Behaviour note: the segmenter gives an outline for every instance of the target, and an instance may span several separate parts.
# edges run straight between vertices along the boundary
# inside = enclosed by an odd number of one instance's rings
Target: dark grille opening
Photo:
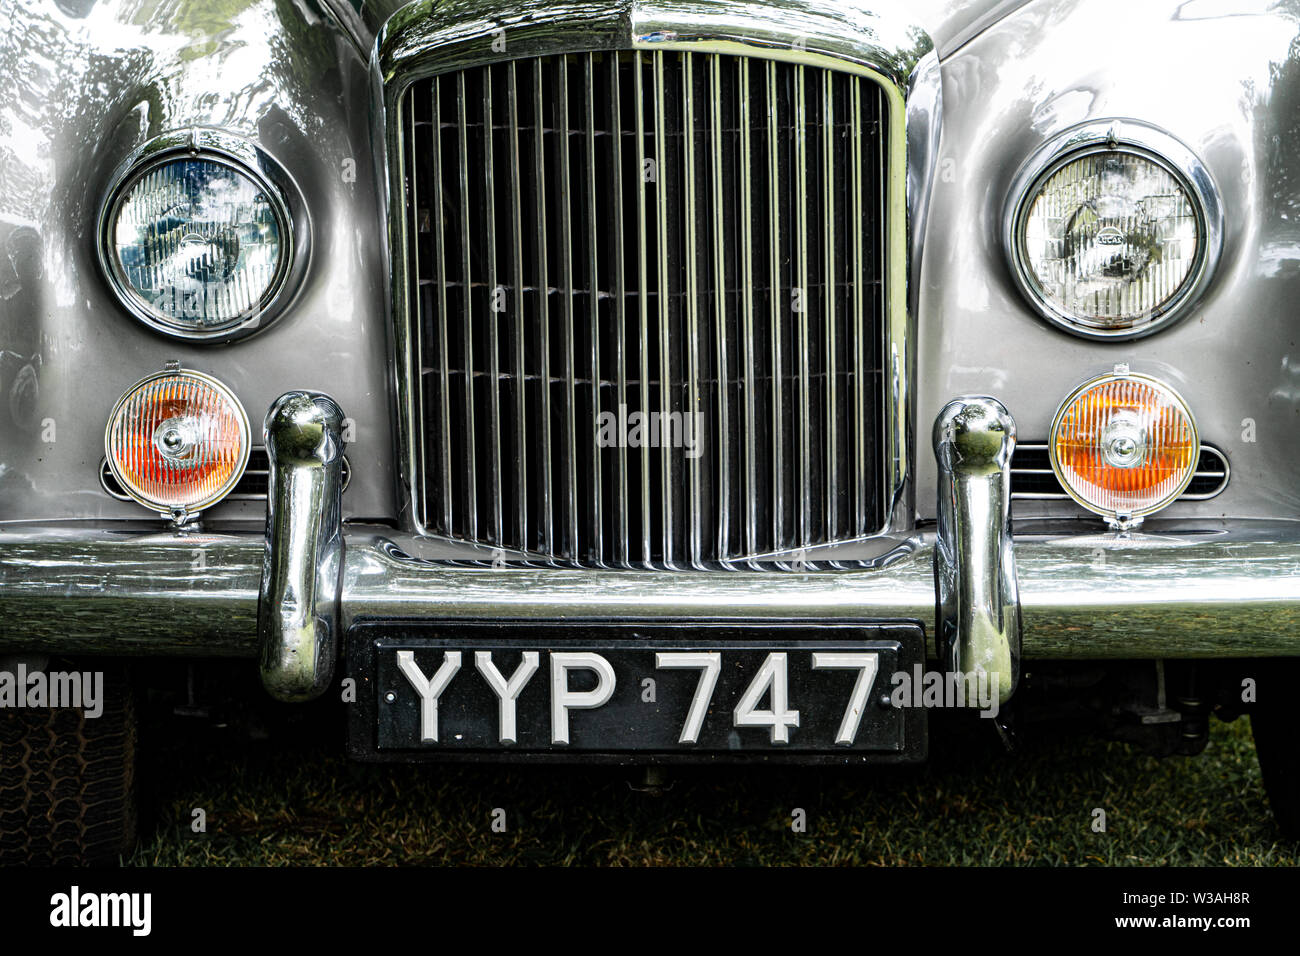
[[[229,495],[224,500],[266,500],[269,486],[269,460],[264,446],[255,446],[250,449],[248,462],[244,472]],[[132,500],[113,475],[106,459],[101,459],[100,478],[102,487],[110,496],[125,501]],[[342,487],[345,491],[350,481],[350,464],[345,455],[342,462]]]
[[[1043,442],[1027,442],[1017,445],[1013,454],[1011,468],[1011,485],[1013,497],[1041,499],[1065,499],[1069,497],[1052,470],[1048,445]],[[1178,500],[1203,500],[1214,497],[1226,489],[1230,471],[1225,453],[1213,446],[1202,444],[1194,477]]]
[[[419,517],[428,532],[598,566],[695,567],[873,534],[883,526],[883,96],[873,81],[848,73],[731,55],[622,52],[567,55],[498,63],[418,81],[404,100],[405,152],[413,337],[420,365]]]

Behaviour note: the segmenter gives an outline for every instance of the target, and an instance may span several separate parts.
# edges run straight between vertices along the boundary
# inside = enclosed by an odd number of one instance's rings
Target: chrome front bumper
[[[340,635],[361,618],[420,620],[873,619],[915,619],[939,639],[934,653],[948,668],[1014,668],[1018,659],[1267,657],[1300,655],[1300,522],[1242,521],[1148,524],[1142,534],[1005,533],[1004,445],[987,443],[983,466],[968,444],[964,469],[946,465],[944,486],[954,508],[938,529],[902,537],[872,568],[854,570],[689,572],[611,571],[458,564],[419,556],[428,544],[381,527],[349,525],[336,535],[330,525],[330,444],[313,444],[311,455],[286,442],[273,485],[285,510],[272,511],[266,536],[175,532],[143,534],[103,529],[10,525],[0,532],[0,652],[260,658],[266,687],[284,699],[305,699],[328,687]],[[974,398],[964,425],[1006,430],[997,408]],[[325,432],[337,426],[336,408],[315,404]],[[941,463],[955,432],[935,429]]]
[[[1015,537],[1025,659],[1090,658],[1266,657],[1300,655],[1300,525],[1240,521],[1190,533]],[[920,533],[901,542],[875,570],[809,572],[610,572],[531,568],[460,567],[405,556],[414,544],[384,528],[348,526],[339,601],[340,632],[358,618],[556,620],[662,618],[883,618],[916,620],[935,633],[934,533]],[[0,534],[0,651],[259,657],[257,620],[264,547],[258,536],[133,534],[112,531],[9,528]]]

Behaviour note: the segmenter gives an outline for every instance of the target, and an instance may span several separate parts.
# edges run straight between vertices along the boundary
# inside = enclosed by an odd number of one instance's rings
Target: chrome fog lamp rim
[[[1207,168],[1189,148],[1169,134],[1147,124],[1129,120],[1093,122],[1064,132],[1048,141],[1021,166],[1009,190],[1003,218],[1003,248],[1017,284],[1029,303],[1051,324],[1078,337],[1096,340],[1128,341],[1154,334],[1183,318],[1205,291],[1220,255],[1223,239],[1223,212],[1219,191]],[[1024,239],[1030,210],[1041,189],[1062,167],[1083,157],[1103,153],[1131,154],[1161,167],[1182,186],[1194,210],[1201,239],[1191,270],[1178,291],[1135,326],[1107,328],[1096,325],[1094,319],[1064,310],[1052,302],[1030,267]]]
[[[170,338],[192,342],[226,343],[254,334],[272,323],[290,302],[310,256],[310,217],[297,185],[282,166],[257,145],[218,130],[198,129],[158,137],[134,152],[114,172],[98,214],[96,229],[96,251],[99,265],[118,301],[132,316],[150,328]],[[145,305],[127,277],[115,247],[114,233],[119,213],[132,188],[149,172],[177,161],[206,161],[227,167],[260,187],[267,197],[276,222],[281,249],[274,279],[254,306],[220,324],[204,329],[166,320]]]
[[[1078,493],[1065,473],[1058,459],[1056,437],[1064,417],[1079,395],[1097,386],[1120,381],[1138,381],[1166,393],[1185,415],[1192,431],[1191,443],[1198,458],[1200,451],[1200,436],[1198,422],[1189,404],[1178,390],[1166,381],[1147,374],[1117,369],[1096,376],[1079,384],[1063,399],[1053,416],[1048,437],[1048,454],[1051,467],[1060,486],[1075,502],[1090,511],[1106,518],[1142,518],[1160,511],[1177,501],[1193,480],[1197,469],[1195,460],[1178,485],[1161,499],[1146,506],[1134,509],[1121,515],[1114,511],[1101,508]]]
[[[145,376],[128,387],[114,404],[107,419],[104,431],[105,460],[117,484],[129,498],[156,513],[173,518],[177,517],[176,511],[166,504],[141,495],[120,469],[112,453],[111,443],[114,426],[124,406],[144,387],[158,380],[182,376],[199,380],[210,386],[228,399],[236,412],[239,426],[241,450],[239,462],[233,471],[231,479],[220,489],[207,497],[186,506],[181,517],[193,516],[217,504],[235,489],[247,468],[252,446],[252,430],[246,409],[233,390],[214,376],[188,368],[166,368]]]

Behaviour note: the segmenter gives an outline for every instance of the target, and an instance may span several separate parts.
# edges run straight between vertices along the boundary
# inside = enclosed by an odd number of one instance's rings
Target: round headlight
[[[1214,187],[1202,165],[1181,144],[1149,128],[1128,124],[1086,128],[1050,143],[1023,169],[1011,194],[1006,243],[1016,276],[1027,297],[1046,318],[1072,332],[1094,338],[1134,338],[1157,330],[1183,314],[1203,288],[1220,246],[1221,218]]]
[[[106,460],[116,480],[131,497],[153,510],[181,520],[215,504],[231,491],[242,475],[247,464],[250,447],[249,422],[243,406],[227,387],[210,376],[187,370],[170,369],[151,375],[135,384],[119,400],[110,415],[105,435]]]
[[[193,149],[156,154],[129,169],[106,206],[100,224],[101,259],[112,285],[125,306],[151,327],[173,336],[190,339],[227,338],[259,328],[284,285],[292,262],[294,225],[279,188],[251,164],[219,152]]]
[[[1173,388],[1152,377],[1130,372],[1122,367],[1081,385],[1068,396],[1056,414],[1051,430],[1050,453],[1051,464],[1063,488],[1080,504],[1122,526],[1132,525],[1133,520],[1160,510],[1178,498],[1193,478],[1200,452],[1198,429],[1189,407]]]

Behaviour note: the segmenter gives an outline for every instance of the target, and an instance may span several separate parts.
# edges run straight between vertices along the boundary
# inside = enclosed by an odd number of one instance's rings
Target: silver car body
[[[791,35],[842,24],[841,41],[877,58],[908,92],[911,371],[905,448],[909,513],[881,540],[843,553],[876,562],[865,570],[784,575],[626,572],[520,567],[499,571],[444,563],[478,548],[415,536],[401,473],[388,230],[390,186],[384,115],[387,70],[439,43],[493,29],[472,3],[249,2],[208,9],[197,3],[157,6],[132,0],[2,1],[0,52],[0,343],[26,382],[0,381],[0,649],[256,656],[258,605],[274,598],[262,582],[265,504],[230,500],[211,511],[201,532],[177,533],[136,505],[107,496],[99,481],[104,418],[124,389],[171,358],[217,376],[240,396],[256,422],[279,395],[300,388],[328,393],[345,412],[353,477],[341,501],[347,541],[337,601],[337,629],[364,615],[523,617],[770,614],[901,617],[937,624],[933,559],[940,479],[929,428],[956,396],[993,395],[1014,418],[1021,440],[1045,439],[1054,409],[1075,384],[1122,361],[1174,383],[1197,413],[1203,438],[1227,452],[1233,479],[1218,497],[1174,504],[1135,535],[1117,536],[1068,501],[1017,500],[1013,510],[1025,657],[1262,655],[1300,652],[1300,490],[1296,487],[1300,376],[1293,311],[1300,298],[1300,112],[1300,9],[1290,3],[1167,0],[1126,7],[1123,20],[1087,0],[909,3],[582,3],[631,35],[644,25],[691,30],[789,27]],[[1219,187],[1225,212],[1223,252],[1211,287],[1192,313],[1162,333],[1129,343],[1085,341],[1049,327],[1017,291],[1001,249],[1002,219],[1011,180],[1026,158],[1060,131],[1094,119],[1133,118],[1162,128],[1200,156]],[[269,329],[226,347],[163,340],[124,312],[97,269],[94,224],[115,169],[156,136],[196,128],[222,128],[260,144],[299,184],[312,220],[312,261],[292,308]],[[522,2],[491,7],[525,23],[533,12],[564,13],[565,4]],[[967,542],[993,555],[1004,542],[994,533]]]

